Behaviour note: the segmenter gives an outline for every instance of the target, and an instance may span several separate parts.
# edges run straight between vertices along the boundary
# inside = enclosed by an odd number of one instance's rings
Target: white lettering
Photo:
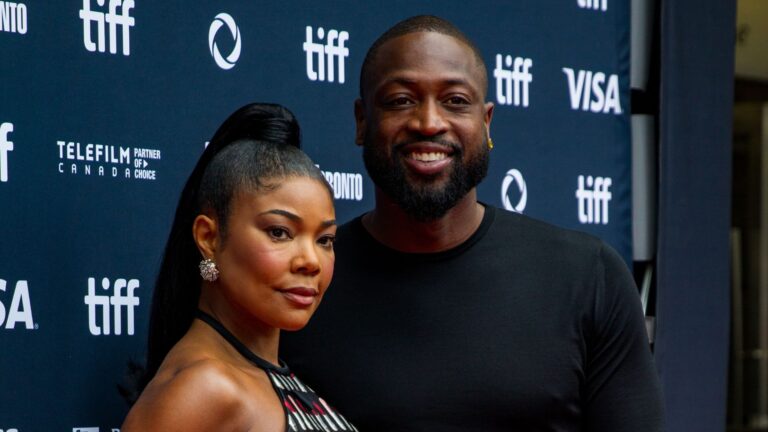
[[[21,34],[27,34],[27,8],[25,4],[5,1],[0,1],[0,32],[16,33]]]
[[[607,225],[609,222],[609,203],[612,198],[612,194],[609,190],[612,184],[612,178],[595,177],[579,175],[578,180],[577,189],[575,194],[578,204],[578,216],[580,224],[598,224]]]
[[[608,0],[577,0],[577,3],[580,8],[607,11],[608,5]]]
[[[621,114],[622,112],[620,103],[619,92],[619,81],[617,75],[610,75],[609,78],[606,93],[606,102],[603,111],[605,113],[612,111],[616,114]]]
[[[499,104],[529,107],[529,88],[534,76],[530,71],[532,67],[532,60],[527,58],[519,57],[514,58],[510,55],[506,55],[502,60],[502,54],[496,54],[496,66],[494,70],[494,76],[496,79],[496,90],[497,100]],[[512,69],[505,69],[505,65],[507,67]]]
[[[2,123],[0,126],[0,182],[7,182],[9,177],[8,168],[8,152],[13,151],[14,147],[13,142],[9,140],[8,136],[14,129],[13,123]]]
[[[15,286],[11,302],[8,313],[1,301],[0,304],[0,327],[5,323],[5,329],[14,329],[17,323],[24,323],[26,329],[33,329],[34,327],[28,284],[27,280],[18,280]],[[0,279],[0,291],[5,292],[7,284],[5,280]]]
[[[349,55],[349,49],[344,45],[349,39],[349,32],[331,29],[326,33],[322,27],[318,27],[316,33],[318,41],[322,41],[326,37],[326,43],[314,42],[313,31],[312,26],[306,26],[305,30],[306,34],[306,40],[303,44],[303,49],[306,53],[306,69],[307,77],[312,81],[321,81],[336,82],[336,66],[338,61],[338,83],[342,84],[345,83],[345,60]],[[317,68],[315,68],[315,58],[317,58]]]
[[[576,110],[590,111],[596,113],[612,113],[617,115],[622,113],[619,91],[619,84],[618,75],[614,74],[608,75],[606,80],[606,74],[602,72],[595,72],[583,70],[575,71],[571,68],[562,68],[567,78],[571,105],[571,109]]]
[[[27,34],[27,8],[25,4],[19,3],[17,6],[17,29],[16,29],[19,34]]]
[[[353,173],[327,172],[322,172],[324,176],[333,189],[334,197],[335,199],[361,201],[363,198],[363,178],[361,174]]]
[[[119,152],[119,159],[118,163],[123,163],[130,164],[130,149],[128,148],[124,148],[120,147]]]
[[[153,159],[161,159],[161,150],[151,149],[134,148],[134,158]]]
[[[140,303],[140,299],[136,296],[135,290],[141,286],[137,279],[116,279],[112,285],[114,295],[96,295],[96,279],[92,277],[88,279],[88,293],[84,298],[84,302],[88,306],[89,330],[92,335],[110,335],[112,327],[110,322],[114,321],[114,335],[121,335],[123,327],[123,306],[126,310],[126,326],[128,335],[135,335],[135,309]],[[107,278],[103,278],[101,282],[102,289],[109,291],[111,281]],[[101,327],[97,321],[97,308],[101,308]]]
[[[568,79],[571,107],[574,110],[580,109],[579,108],[581,98],[581,94],[584,83],[584,71],[580,71],[578,75],[578,79],[574,79],[574,73],[573,69],[567,68],[563,68],[563,70],[566,75]]]
[[[129,165],[131,162],[131,148],[100,144],[93,144],[89,143],[83,146],[80,142],[67,142],[59,140],[56,143],[59,149],[59,157],[63,159],[92,162],[98,162]]]
[[[134,178],[139,179],[156,180],[156,171],[154,170],[137,169],[135,170],[134,171]]]
[[[590,106],[590,110],[593,112],[601,112],[605,102],[605,96],[602,87],[605,81],[605,74],[601,72],[596,72],[598,73],[594,73],[592,83],[592,92],[595,97],[595,99],[591,101]],[[585,97],[585,102],[589,100],[589,98]]]
[[[130,55],[130,28],[135,26],[135,19],[130,16],[130,11],[135,7],[134,0],[109,0],[108,13],[91,10],[91,0],[83,0],[83,6],[79,13],[79,17],[83,22],[83,42],[86,49],[91,52],[97,51],[102,53],[106,51],[106,24],[108,24],[109,34],[109,51],[112,55],[117,53],[118,26],[121,27],[122,53],[125,57]],[[93,41],[91,30],[93,21],[96,23],[96,42]],[[98,6],[103,7],[106,0],[95,0]]]

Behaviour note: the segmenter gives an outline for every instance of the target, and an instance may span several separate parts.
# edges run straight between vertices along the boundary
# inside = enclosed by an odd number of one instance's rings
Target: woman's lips
[[[308,307],[312,305],[319,293],[315,288],[297,287],[279,290],[283,295],[283,296],[291,302],[301,307]]]

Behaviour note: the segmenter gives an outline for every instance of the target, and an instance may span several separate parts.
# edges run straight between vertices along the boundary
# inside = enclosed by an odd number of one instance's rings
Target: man
[[[376,186],[376,208],[339,229],[335,277],[323,303],[307,329],[284,337],[284,359],[306,380],[341,409],[361,431],[661,431],[660,389],[649,351],[637,291],[622,259],[600,240],[478,203],[475,188],[487,173],[493,104],[485,101],[487,86],[486,68],[476,47],[455,26],[437,17],[419,16],[400,22],[374,42],[363,64],[360,81],[360,99],[355,102],[356,143],[362,145],[365,165]]]

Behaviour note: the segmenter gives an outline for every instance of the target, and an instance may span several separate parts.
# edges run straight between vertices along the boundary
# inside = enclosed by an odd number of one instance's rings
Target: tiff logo
[[[338,82],[342,85],[345,81],[345,60],[349,55],[349,49],[345,46],[345,42],[350,39],[348,32],[331,29],[326,33],[322,27],[318,28],[316,33],[319,42],[326,38],[325,44],[313,41],[313,28],[310,26],[306,26],[306,40],[303,44],[303,49],[306,53],[306,70],[308,78],[312,81],[322,81],[335,82],[335,71],[336,59],[338,59]],[[315,68],[314,58],[317,58],[317,68]]]
[[[619,92],[619,80],[617,74],[607,75],[602,72],[595,72],[584,70],[580,70],[577,72],[570,68],[562,68],[567,78],[571,105],[572,110],[577,110],[590,111],[596,113],[612,113],[617,115],[622,113]]]
[[[607,11],[608,5],[608,0],[577,0],[577,3],[580,8]]]
[[[5,1],[0,1],[0,32],[16,33],[21,34],[27,34],[27,8],[25,4]]]
[[[608,178],[587,176],[578,175],[578,187],[575,193],[578,203],[578,216],[580,224],[598,224],[607,225],[609,222],[609,202],[611,201],[612,195],[609,189],[612,184],[612,179]]]
[[[107,13],[90,10],[91,0],[83,0],[83,8],[79,11],[79,16],[83,21],[83,40],[85,48],[91,52],[105,52],[105,46],[106,32],[105,27],[108,23],[109,29],[109,51],[112,55],[117,53],[117,27],[120,26],[122,30],[122,54],[126,56],[130,56],[130,27],[135,26],[135,19],[130,16],[130,10],[134,8],[134,0],[109,0],[109,5]],[[96,31],[97,43],[94,43],[91,31],[93,22],[96,22]],[[104,6],[106,0],[96,0],[97,6]],[[118,8],[121,10],[118,15]]]
[[[493,73],[496,80],[496,94],[498,103],[504,105],[510,105],[528,107],[529,103],[529,86],[533,79],[533,74],[529,71],[532,67],[532,60],[528,58],[518,57],[513,57],[510,55],[505,55],[502,61],[502,54],[496,54],[496,66]]]
[[[134,291],[141,286],[138,279],[116,279],[112,287],[112,294],[96,295],[96,279],[91,277],[88,281],[88,293],[84,298],[84,302],[88,306],[89,324],[89,329],[92,335],[111,335],[111,315],[114,321],[114,335],[122,335],[122,312],[124,306],[127,312],[126,325],[128,335],[133,335],[135,331],[134,316],[134,309],[140,302]],[[101,288],[109,293],[110,287],[110,280],[105,277],[101,282]],[[101,327],[97,322],[97,308],[101,308]]]
[[[0,182],[8,182],[8,152],[13,151],[14,147],[13,142],[8,139],[8,135],[12,132],[14,127],[12,123],[7,122],[0,124]]]

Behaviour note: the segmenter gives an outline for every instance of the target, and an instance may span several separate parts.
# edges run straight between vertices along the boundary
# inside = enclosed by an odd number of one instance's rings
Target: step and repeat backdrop
[[[358,94],[359,69],[369,44],[392,24],[406,17],[427,12],[455,22],[482,50],[489,74],[488,99],[496,104],[491,130],[495,145],[489,174],[478,190],[485,203],[599,235],[631,261],[631,176],[629,106],[629,0],[463,1],[339,1],[245,2],[232,0],[209,2],[109,0],[0,1],[0,375],[0,431],[117,431],[128,409],[116,390],[123,381],[128,360],[143,360],[153,282],[181,187],[210,136],[227,115],[245,103],[256,101],[278,102],[292,109],[302,125],[305,151],[315,160],[333,187],[339,220],[346,221],[373,206],[373,186],[365,173],[360,148],[354,145],[353,103]]]

